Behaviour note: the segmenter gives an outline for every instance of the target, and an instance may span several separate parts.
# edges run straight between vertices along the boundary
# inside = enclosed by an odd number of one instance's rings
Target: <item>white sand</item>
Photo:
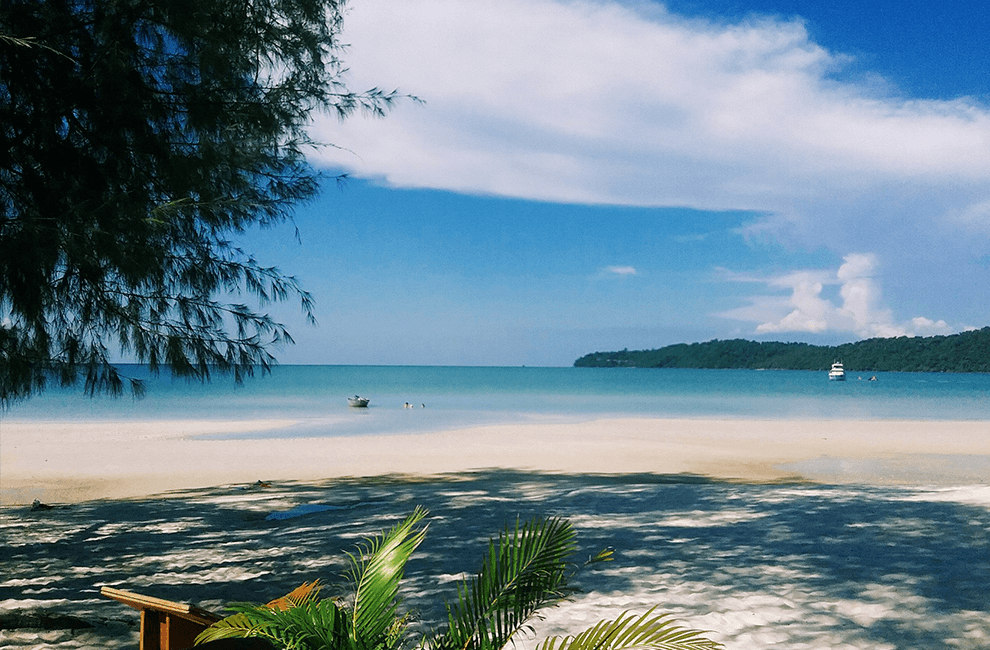
[[[176,421],[81,423],[0,421],[0,503],[63,502],[148,495],[178,489],[263,480],[304,480],[397,473],[425,475],[494,467],[580,473],[690,473],[718,478],[763,481],[797,476],[882,483],[979,483],[990,481],[990,423],[981,421],[931,422],[927,421],[717,420],[624,418],[578,422],[487,426],[453,431],[399,435],[276,439],[198,439],[205,434],[262,431],[294,424],[290,421]],[[954,459],[966,460],[963,474]],[[856,471],[835,473],[847,465]]]

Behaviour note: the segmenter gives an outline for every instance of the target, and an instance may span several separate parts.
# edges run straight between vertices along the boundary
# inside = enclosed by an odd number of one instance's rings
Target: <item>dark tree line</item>
[[[573,363],[578,367],[700,368],[827,370],[835,360],[842,360],[847,370],[861,372],[895,371],[916,372],[990,372],[990,327],[949,336],[877,338],[835,346],[821,346],[802,343],[760,342],[745,340],[715,340],[703,343],[679,344],[651,350],[606,352],[597,352],[583,356]]]
[[[294,297],[311,318],[311,298],[296,282],[231,244],[230,236],[253,226],[270,226],[290,219],[292,206],[315,195],[319,182],[303,155],[313,143],[305,131],[311,111],[326,110],[342,118],[361,108],[382,115],[397,95],[377,90],[354,94],[343,85],[340,36],[342,1],[323,0],[4,0],[0,9],[0,407],[56,382],[67,385],[82,381],[89,392],[121,392],[124,382],[109,360],[116,354],[182,375],[206,379],[214,372],[250,373],[273,364],[272,347],[292,340],[283,326],[255,308]]]

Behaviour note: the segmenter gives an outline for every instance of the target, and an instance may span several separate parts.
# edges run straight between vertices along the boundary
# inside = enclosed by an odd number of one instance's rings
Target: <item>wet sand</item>
[[[759,482],[798,477],[832,483],[966,485],[990,483],[990,423],[978,421],[720,420],[704,419],[606,418],[580,422],[552,422],[488,426],[428,433],[342,437],[244,437],[256,432],[290,430],[294,421],[26,422],[0,419],[0,505],[15,505],[34,501],[70,503],[99,498],[134,497],[181,489],[268,480],[305,480],[397,474],[426,476],[488,468],[570,473],[619,474],[638,473],[699,475],[711,478]]]

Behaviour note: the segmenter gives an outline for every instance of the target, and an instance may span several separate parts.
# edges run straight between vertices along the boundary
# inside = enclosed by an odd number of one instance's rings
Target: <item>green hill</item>
[[[990,326],[982,329],[948,336],[877,338],[835,346],[821,346],[802,343],[758,342],[746,340],[714,340],[702,343],[678,344],[652,350],[605,352],[592,353],[575,360],[574,367],[696,368],[788,369],[809,370],[827,370],[833,361],[841,359],[847,371],[860,372],[895,371],[916,372],[990,372]]]

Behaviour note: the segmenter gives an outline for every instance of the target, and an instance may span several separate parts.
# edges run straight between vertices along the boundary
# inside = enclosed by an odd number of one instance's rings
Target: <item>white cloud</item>
[[[793,331],[816,332],[824,332],[829,329],[828,316],[834,310],[829,302],[819,297],[824,286],[820,283],[805,279],[798,279],[789,286],[793,291],[789,303],[794,309],[776,323],[766,322],[759,325],[756,329],[757,333]]]
[[[931,335],[943,335],[953,333],[953,328],[943,320],[933,321],[924,317],[916,317],[910,320],[910,330],[916,335],[922,336]],[[969,331],[977,329],[970,326],[963,326],[959,331]]]
[[[627,276],[636,275],[637,273],[636,269],[631,266],[609,266],[604,269],[605,273],[612,274],[622,276]]]
[[[683,19],[655,4],[606,0],[505,0],[494,4],[469,0],[364,0],[349,6],[344,35],[351,88],[396,87],[421,97],[426,104],[402,103],[384,121],[358,116],[343,123],[329,117],[314,117],[313,136],[341,147],[322,149],[315,161],[396,187],[428,188],[556,202],[688,207],[704,210],[749,210],[760,216],[740,230],[755,241],[783,242],[798,249],[870,250],[882,253],[886,268],[900,278],[891,289],[903,299],[912,284],[931,286],[933,276],[969,319],[985,314],[986,296],[973,291],[987,275],[981,261],[990,251],[990,157],[990,106],[964,97],[949,101],[904,97],[890,84],[842,76],[849,57],[815,44],[801,22],[766,18],[733,23]],[[863,277],[843,281],[842,306],[829,310],[813,283],[801,286],[790,310],[766,326],[820,328],[824,309],[826,330],[872,331],[891,321],[877,301],[876,281]]]
[[[787,213],[800,202],[902,181],[984,183],[990,179],[990,112],[968,101],[930,101],[878,96],[874,86],[837,82],[832,76],[845,60],[811,41],[802,23],[768,20],[729,24],[685,20],[660,10],[603,1],[509,0],[492,5],[469,0],[365,0],[352,6],[346,20],[347,58],[357,86],[398,86],[425,99],[424,106],[404,105],[382,121],[317,119],[315,133],[360,155],[328,148],[322,159],[398,186],[442,188],[554,201],[756,209]]]
[[[762,282],[769,287],[791,291],[786,299],[779,296],[756,296],[751,298],[748,306],[722,313],[721,317],[758,323],[754,333],[807,332],[811,333],[848,332],[863,337],[884,337],[947,334],[956,331],[943,320],[934,321],[925,317],[916,317],[904,323],[895,322],[892,311],[882,305],[880,284],[876,277],[878,264],[874,254],[853,253],[846,256],[843,263],[836,272],[816,271],[800,271],[781,276],[759,280],[753,276],[742,275],[728,276],[729,281]],[[838,286],[842,304],[837,305],[822,296],[823,289],[829,285]]]

